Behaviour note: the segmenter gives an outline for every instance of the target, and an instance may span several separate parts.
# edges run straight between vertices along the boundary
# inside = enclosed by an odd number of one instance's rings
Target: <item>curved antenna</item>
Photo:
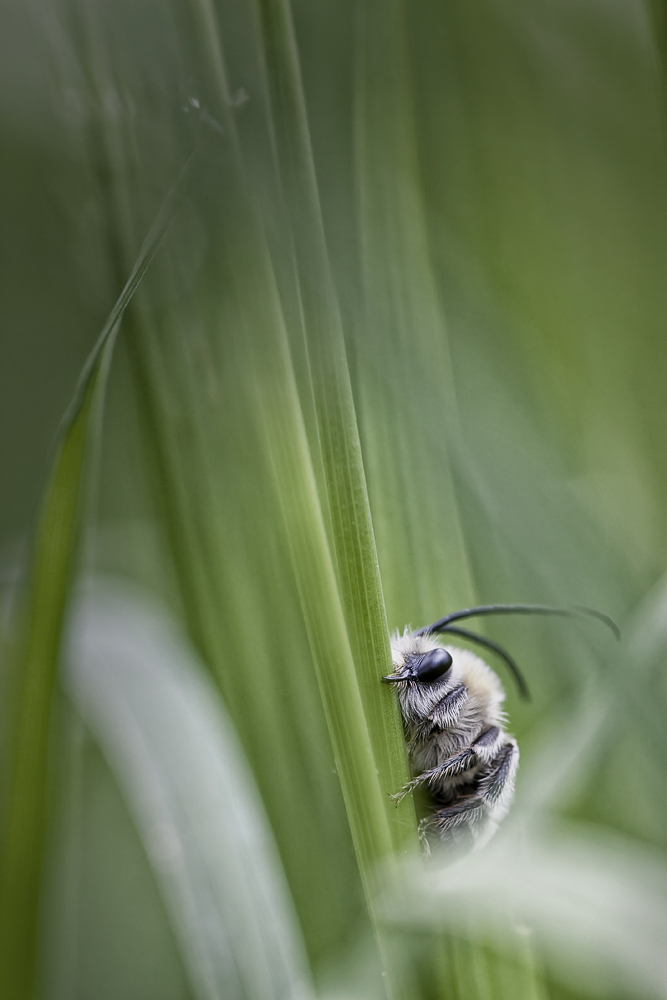
[[[453,626],[442,628],[442,634],[453,634],[458,635],[478,644],[491,650],[501,657],[509,668],[513,676],[518,688],[520,696],[525,700],[531,701],[530,693],[526,682],[518,666],[512,657],[500,646],[493,641],[464,629]]]
[[[619,642],[621,638],[621,632],[619,627],[612,617],[605,613],[593,608],[582,605],[575,605],[575,610],[582,614],[597,618],[599,620],[608,626],[614,634]]]
[[[545,605],[513,604],[496,604],[494,605],[484,605],[466,609],[452,613],[435,622],[416,631],[414,635],[425,635],[434,632],[444,632],[450,623],[468,618],[492,615],[525,614],[535,614],[574,617],[578,615],[586,615],[597,618],[609,627],[613,632],[617,639],[620,639],[620,630],[617,624],[607,615],[594,609],[583,606],[577,606],[572,609],[568,609]]]

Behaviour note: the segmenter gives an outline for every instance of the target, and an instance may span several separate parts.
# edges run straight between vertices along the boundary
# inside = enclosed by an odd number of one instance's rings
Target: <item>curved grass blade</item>
[[[89,468],[91,453],[99,444],[106,383],[117,333],[124,313],[173,220],[175,205],[190,164],[164,202],[130,275],[85,365],[72,401],[61,423],[55,457],[34,533],[29,575],[22,601],[15,644],[8,671],[8,742],[5,759],[3,827],[0,854],[0,994],[9,998],[30,997],[33,985],[42,855],[46,823],[46,799],[50,716],[70,581],[74,568],[78,535],[86,489],[91,487]]]
[[[130,809],[152,864],[196,1000],[304,1000],[311,995],[305,952],[272,834],[250,771],[214,685],[192,651],[157,604],[137,588],[112,579],[96,578],[78,601],[68,644],[66,684],[73,700],[109,762]]]

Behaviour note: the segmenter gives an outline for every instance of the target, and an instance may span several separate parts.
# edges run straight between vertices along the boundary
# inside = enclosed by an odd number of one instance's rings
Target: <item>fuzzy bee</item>
[[[581,614],[598,617],[620,637],[616,623],[603,613],[583,607],[571,610],[539,605],[486,605],[455,612],[419,630],[394,635],[391,643],[394,672],[382,680],[396,685],[407,736],[411,770],[416,775],[395,797],[397,801],[418,787],[425,787],[430,797],[430,813],[420,822],[420,835],[424,843],[430,833],[451,846],[482,845],[492,836],[511,805],[519,756],[516,740],[505,732],[506,718],[502,707],[505,695],[499,678],[484,661],[470,651],[441,643],[435,634],[456,635],[489,649],[501,658],[510,669],[522,697],[529,698],[527,685],[515,661],[497,643],[453,624],[459,620],[486,615],[531,614],[567,616]]]

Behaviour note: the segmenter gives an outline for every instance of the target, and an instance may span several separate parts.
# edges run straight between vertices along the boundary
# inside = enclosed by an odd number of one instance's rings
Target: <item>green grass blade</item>
[[[244,429],[255,472],[265,484],[272,506],[279,514],[321,693],[352,834],[370,901],[374,865],[392,853],[392,839],[352,655],[339,590],[279,302],[265,246],[248,210],[248,222],[229,257],[233,307],[226,305],[239,329],[242,358],[232,380],[243,409]],[[241,640],[248,628],[224,627],[224,607],[239,611],[230,620],[240,622],[238,574],[226,581],[231,540],[223,549],[215,530],[220,499],[213,487],[217,477],[209,462],[209,436],[218,426],[198,412],[196,385],[176,381],[189,362],[179,359],[187,350],[178,330],[173,340],[163,332],[160,346],[145,326],[140,340],[153,357],[137,352],[133,359],[155,405],[176,390],[189,408],[193,424],[185,445],[169,422],[165,408],[150,424],[162,460],[163,490],[171,512],[171,537],[178,559],[180,582],[190,606],[191,627],[220,683],[239,730],[255,743],[258,721],[275,715],[273,703],[266,703],[264,686],[253,678],[258,669]],[[230,648],[239,644],[234,662],[247,664],[246,672],[226,668]],[[230,181],[236,184],[236,205],[243,204],[243,186],[233,173]],[[189,581],[200,581],[197,602],[188,597]],[[203,449],[187,474],[193,447]],[[194,503],[203,511],[211,511],[205,517],[195,514]],[[210,534],[211,543],[200,542],[201,533]]]
[[[265,0],[260,4],[272,110],[278,146],[279,163],[292,233],[312,396],[314,400],[323,469],[324,507],[327,511],[345,622],[353,655],[388,827],[394,850],[416,845],[414,813],[411,808],[396,810],[389,797],[406,780],[407,772],[402,724],[393,697],[379,682],[389,663],[388,634],[362,457],[339,308],[328,259],[296,44],[289,5],[281,0]],[[384,854],[378,843],[375,852],[377,861]]]
[[[161,242],[172,219],[175,188],[151,230],[129,278],[90,355],[61,428],[59,442],[35,531],[29,577],[20,615],[15,650],[10,666],[7,686],[11,705],[10,744],[7,748],[2,842],[0,860],[2,891],[0,898],[0,992],[9,998],[30,997],[33,985],[42,855],[45,834],[49,733],[52,700],[56,680],[62,631],[77,548],[78,531],[88,478],[87,465],[100,437],[105,388],[116,336],[123,314]]]
[[[453,609],[474,601],[473,586],[453,481],[448,445],[458,432],[458,413],[442,295],[431,254],[427,220],[428,206],[419,153],[407,3],[397,0],[388,3],[364,0],[358,11],[358,49],[355,88],[355,170],[363,292],[357,367],[362,432],[390,625],[422,625]]]
[[[0,992],[12,1000],[31,996],[33,982],[42,850],[46,823],[47,758],[50,717],[64,615],[76,541],[85,453],[91,412],[99,373],[95,369],[77,412],[69,426],[56,456],[54,470],[45,496],[35,538],[31,582],[21,627],[21,649],[10,680],[16,687],[13,744],[9,750],[11,765],[5,809],[1,862],[2,874],[2,894],[0,900]]]
[[[228,717],[197,657],[161,607],[145,593],[111,578],[94,578],[77,603],[68,645],[66,675],[68,691],[115,774],[145,845],[175,933],[194,996],[200,1000],[302,1000],[311,995],[303,944],[273,839],[250,771]]]
[[[407,777],[403,730],[394,700],[379,682],[388,665],[387,633],[340,319],[328,269],[295,60],[294,43],[286,8],[263,9],[266,37],[259,52],[286,104],[275,109],[280,161],[294,237],[283,242],[294,251],[312,381],[304,385],[296,376],[291,350],[301,331],[287,331],[275,276],[281,269],[270,255],[243,157],[250,157],[229,111],[224,52],[208,37],[209,77],[218,89],[216,106],[224,110],[229,146],[222,150],[223,192],[215,192],[224,207],[226,283],[217,285],[215,309],[226,318],[225,358],[212,361],[222,373],[236,352],[232,324],[244,332],[235,382],[247,388],[243,396],[244,420],[256,425],[265,465],[273,482],[306,627],[308,631],[362,873],[368,886],[375,864],[411,839],[416,847],[415,824],[409,805],[397,811],[388,797]],[[201,539],[220,520],[219,497],[213,485],[223,467],[210,448],[222,415],[210,420],[197,397],[196,381],[168,389],[167,384],[176,374],[175,358],[186,349],[175,329],[167,347],[164,330],[146,331],[133,363],[154,409],[150,421],[170,509],[168,518],[193,634],[220,681],[227,701],[238,706],[234,719],[241,732],[250,725],[249,705],[238,689],[248,682],[220,671],[231,643],[220,622],[220,606],[235,604],[234,586],[224,582],[228,553],[216,545],[218,559]],[[168,408],[159,401],[175,390],[192,406],[193,436],[199,459],[186,455],[165,423]],[[314,398],[325,469],[324,489],[303,414],[309,399]],[[212,24],[207,4],[192,5],[198,20]],[[166,356],[167,381],[160,386],[160,355]],[[219,333],[212,326],[212,349],[220,355]],[[303,203],[294,197],[305,182]],[[199,481],[196,499],[190,484]]]
[[[300,628],[308,635],[322,694],[318,714],[326,714],[363,877],[368,887],[376,863],[410,840],[416,848],[414,814],[409,803],[397,811],[388,796],[408,777],[402,727],[393,696],[379,681],[388,668],[387,632],[341,326],[326,257],[292,32],[286,6],[263,11],[267,37],[261,37],[254,3],[241,4],[233,16],[228,6],[195,0],[187,5],[189,38],[196,52],[197,99],[222,127],[217,133],[210,190],[201,193],[207,209],[205,224],[210,241],[204,277],[182,311],[154,309],[147,294],[129,346],[157,473],[158,493],[168,530],[191,635],[219,683],[251,761],[264,760],[262,793],[274,800],[273,822],[283,827],[281,850],[292,857],[291,873],[297,872],[299,842],[313,853],[304,831],[308,816],[292,823],[282,815],[279,788],[297,800],[303,794],[288,773],[295,734],[274,709],[270,694],[279,684],[263,609],[253,620],[248,609],[259,603],[262,581],[248,572],[245,545],[280,579],[286,563],[271,567],[253,524],[251,540],[230,528],[236,518],[249,521],[251,513],[231,472],[243,452],[243,476],[254,475],[277,501],[265,522],[268,546],[282,545],[292,566]],[[123,219],[136,217],[132,178],[142,137],[133,134],[132,122],[108,115],[104,148],[113,151],[109,168]],[[244,125],[232,106],[227,66],[237,58],[237,40],[246,55],[242,75],[266,64],[272,77],[247,84],[256,96]],[[312,377],[292,360],[302,331],[285,304],[284,274],[293,264],[303,311]],[[252,185],[259,171],[280,194],[280,178],[286,178],[288,230],[278,235],[266,201]],[[125,83],[112,58],[101,52],[102,93],[124,93]],[[292,682],[290,710],[301,724],[304,681],[298,678],[299,659],[286,665]],[[277,160],[258,163],[256,138],[265,150],[273,145],[274,110],[279,138]],[[267,96],[281,76],[287,82],[285,106],[272,107]],[[325,757],[329,749],[319,732],[317,746],[303,745],[304,755]],[[260,720],[272,750],[270,762],[254,735]],[[303,418],[314,398],[318,424],[314,429]],[[118,224],[113,243],[127,247],[128,236]],[[286,650],[298,644],[287,628],[281,630]],[[318,435],[323,443],[325,476],[321,475]],[[280,781],[269,780],[268,767],[280,768]],[[307,184],[302,205],[297,191],[304,176]],[[215,382],[215,399],[200,389]],[[228,21],[218,32],[217,17]],[[181,268],[174,253],[174,274]]]
[[[365,715],[334,565],[317,491],[316,481],[284,337],[282,354],[267,359],[267,367],[254,373],[256,410],[266,450],[266,458],[273,471],[277,500],[281,508],[305,621],[308,632],[360,869],[371,901],[374,868],[378,861],[389,856],[392,850],[392,836],[386,818],[386,807],[378,781],[370,721]]]

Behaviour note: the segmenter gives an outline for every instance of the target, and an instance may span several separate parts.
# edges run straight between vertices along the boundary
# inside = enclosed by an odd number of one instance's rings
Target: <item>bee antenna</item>
[[[516,683],[520,696],[525,700],[530,701],[531,697],[527,683],[514,659],[499,645],[493,641],[464,629],[454,626],[446,626],[440,631],[444,634],[454,634],[460,636],[491,650],[501,657],[510,669]]]
[[[468,618],[495,615],[524,614],[532,614],[571,617],[583,615],[597,618],[609,627],[618,640],[621,636],[620,629],[614,620],[603,612],[584,606],[579,606],[569,609],[545,605],[517,604],[497,604],[478,606],[451,613],[430,625],[417,630],[414,635],[422,635],[445,631],[450,623]]]
[[[574,609],[576,612],[596,618],[608,626],[614,634],[617,640],[621,640],[621,632],[619,627],[612,617],[605,613],[593,608],[582,605],[576,605]]]

